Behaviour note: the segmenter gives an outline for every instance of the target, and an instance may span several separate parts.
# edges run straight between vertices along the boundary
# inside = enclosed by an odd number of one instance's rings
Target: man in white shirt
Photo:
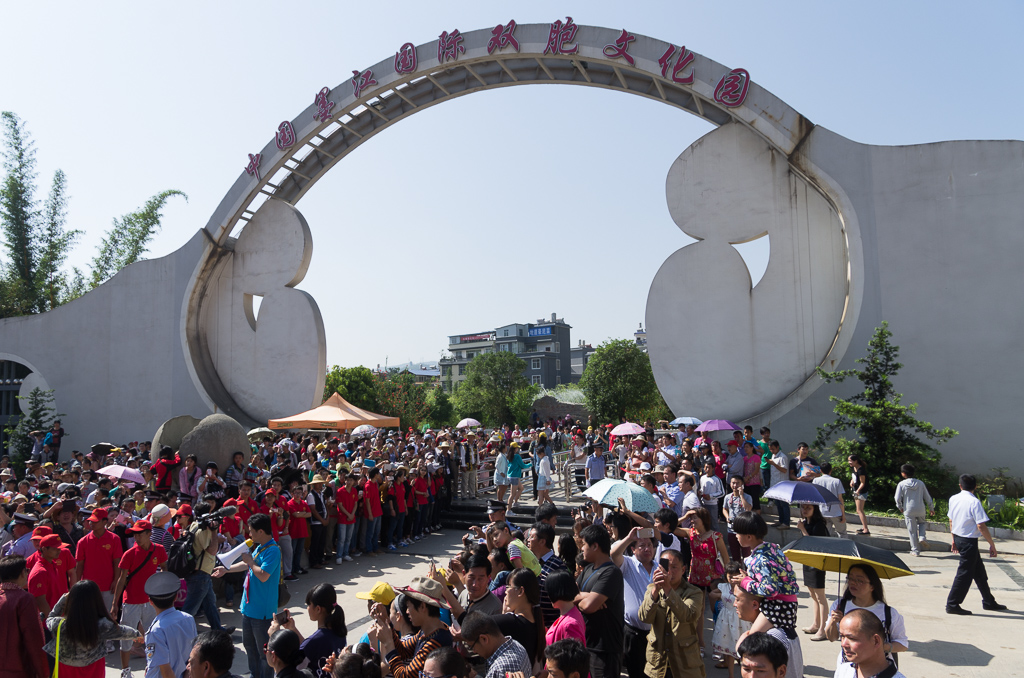
[[[612,561],[622,572],[624,583],[624,615],[625,627],[623,663],[630,678],[642,678],[645,674],[647,642],[650,625],[639,621],[639,608],[652,577],[655,566],[655,547],[652,538],[639,538],[641,527],[634,527],[624,538],[614,543],[610,552]],[[626,555],[626,550],[633,544],[633,555]]]
[[[949,499],[948,515],[953,542],[951,551],[960,555],[959,565],[947,598],[946,609],[947,614],[970,615],[970,611],[961,607],[973,580],[982,596],[984,609],[992,611],[1006,610],[1006,606],[997,603],[990,590],[985,567],[978,549],[978,538],[982,537],[989,543],[989,555],[993,558],[997,557],[997,550],[986,523],[989,519],[980,502],[974,494],[976,479],[972,474],[960,475],[959,485],[962,491]]]
[[[831,492],[840,499],[840,502],[822,507],[821,513],[826,522],[838,537],[846,537],[847,531],[847,525],[845,517],[845,509],[843,501],[844,489],[843,482],[831,475],[832,465],[828,461],[820,465],[822,475],[813,479],[812,483],[822,487]]]

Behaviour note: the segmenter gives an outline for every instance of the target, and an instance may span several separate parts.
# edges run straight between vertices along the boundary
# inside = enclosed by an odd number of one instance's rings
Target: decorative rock
[[[185,436],[189,433],[200,423],[200,419],[187,415],[182,415],[167,420],[159,427],[152,440],[152,451],[151,458],[155,461],[162,446],[166,445],[177,451],[180,447]]]
[[[199,460],[202,469],[208,461],[213,461],[218,465],[219,473],[223,473],[231,463],[233,453],[239,451],[249,456],[250,447],[245,430],[235,419],[220,413],[207,416],[190,432],[182,440],[179,452],[183,459],[190,454],[195,454]]]

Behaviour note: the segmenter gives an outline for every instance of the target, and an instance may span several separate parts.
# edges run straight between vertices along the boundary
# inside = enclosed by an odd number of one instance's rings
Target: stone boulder
[[[227,469],[235,452],[243,452],[248,459],[251,448],[246,433],[246,429],[234,419],[224,414],[213,414],[206,417],[193,428],[182,440],[179,451],[183,459],[190,454],[195,454],[199,460],[199,464],[202,469],[208,461],[212,461],[216,463],[221,474]]]
[[[166,445],[176,451],[180,448],[183,438],[199,424],[201,420],[189,415],[181,415],[166,421],[159,427],[152,440],[152,458],[155,462],[162,445]]]

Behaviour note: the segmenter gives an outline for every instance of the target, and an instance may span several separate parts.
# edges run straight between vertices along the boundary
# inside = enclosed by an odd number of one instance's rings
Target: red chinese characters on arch
[[[729,72],[719,81],[714,93],[714,100],[727,107],[737,107],[742,104],[747,93],[750,80],[749,74],[745,69],[737,68]]]
[[[362,72],[355,70],[352,71],[354,77],[352,79],[354,97],[358,98],[365,89],[373,85],[379,84],[373,77],[371,68]]]
[[[394,65],[396,73],[401,74],[411,73],[415,71],[418,63],[417,58],[416,47],[410,42],[403,44],[395,56]]]
[[[613,44],[608,44],[603,48],[603,52],[606,57],[613,58],[622,58],[631,66],[635,66],[635,60],[628,52],[628,45],[637,38],[623,29],[620,35]]]
[[[259,166],[261,161],[261,154],[257,153],[258,154],[248,154],[249,162],[245,170],[248,175],[254,175],[257,180],[260,180]]]
[[[457,28],[450,33],[443,31],[440,35],[438,41],[438,61],[442,64],[448,61],[454,61],[458,59],[459,54],[465,53],[465,47],[462,45],[463,37]]]
[[[678,50],[674,45],[670,45],[668,49],[659,60],[659,64],[662,68],[661,72],[663,77],[668,77],[668,69],[672,67],[671,81],[682,84],[692,84],[694,81],[694,73],[692,69],[688,75],[680,75],[694,60],[694,54],[683,45]],[[673,67],[673,58],[675,62]]]
[[[290,121],[285,121],[281,122],[275,136],[278,149],[284,150],[293,146],[296,140],[294,131]]]
[[[330,92],[330,88],[325,86],[319,92],[316,96],[314,102],[317,107],[317,111],[313,114],[313,118],[322,122],[328,121],[332,117],[331,110],[335,106],[335,102],[329,101]]]
[[[551,24],[548,41],[543,54],[567,55],[576,54],[579,50],[579,44],[570,45],[568,44],[574,41],[578,27],[573,21],[572,16],[567,16],[565,24],[561,20],[557,20]]]
[[[489,40],[487,46],[487,53],[490,54],[494,51],[503,49],[508,46],[512,46],[516,52],[520,52],[520,46],[518,40],[514,37],[514,33],[517,23],[511,19],[507,25],[497,25],[492,31],[492,36]]]

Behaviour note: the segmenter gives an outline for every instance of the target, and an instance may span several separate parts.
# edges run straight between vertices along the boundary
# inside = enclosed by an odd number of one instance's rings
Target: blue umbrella
[[[697,426],[703,423],[703,421],[697,418],[688,416],[683,416],[675,419],[670,422],[670,426],[687,425],[693,425]]]
[[[661,508],[659,501],[649,492],[639,485],[623,480],[606,478],[599,481],[583,492],[584,496],[597,500],[599,504],[613,507],[617,506],[619,498],[623,498],[627,509],[636,513],[643,512],[654,513]]]
[[[766,499],[776,499],[791,504],[814,504],[825,507],[831,504],[837,504],[840,500],[833,493],[821,486],[808,482],[787,480],[774,484],[762,497]]]

